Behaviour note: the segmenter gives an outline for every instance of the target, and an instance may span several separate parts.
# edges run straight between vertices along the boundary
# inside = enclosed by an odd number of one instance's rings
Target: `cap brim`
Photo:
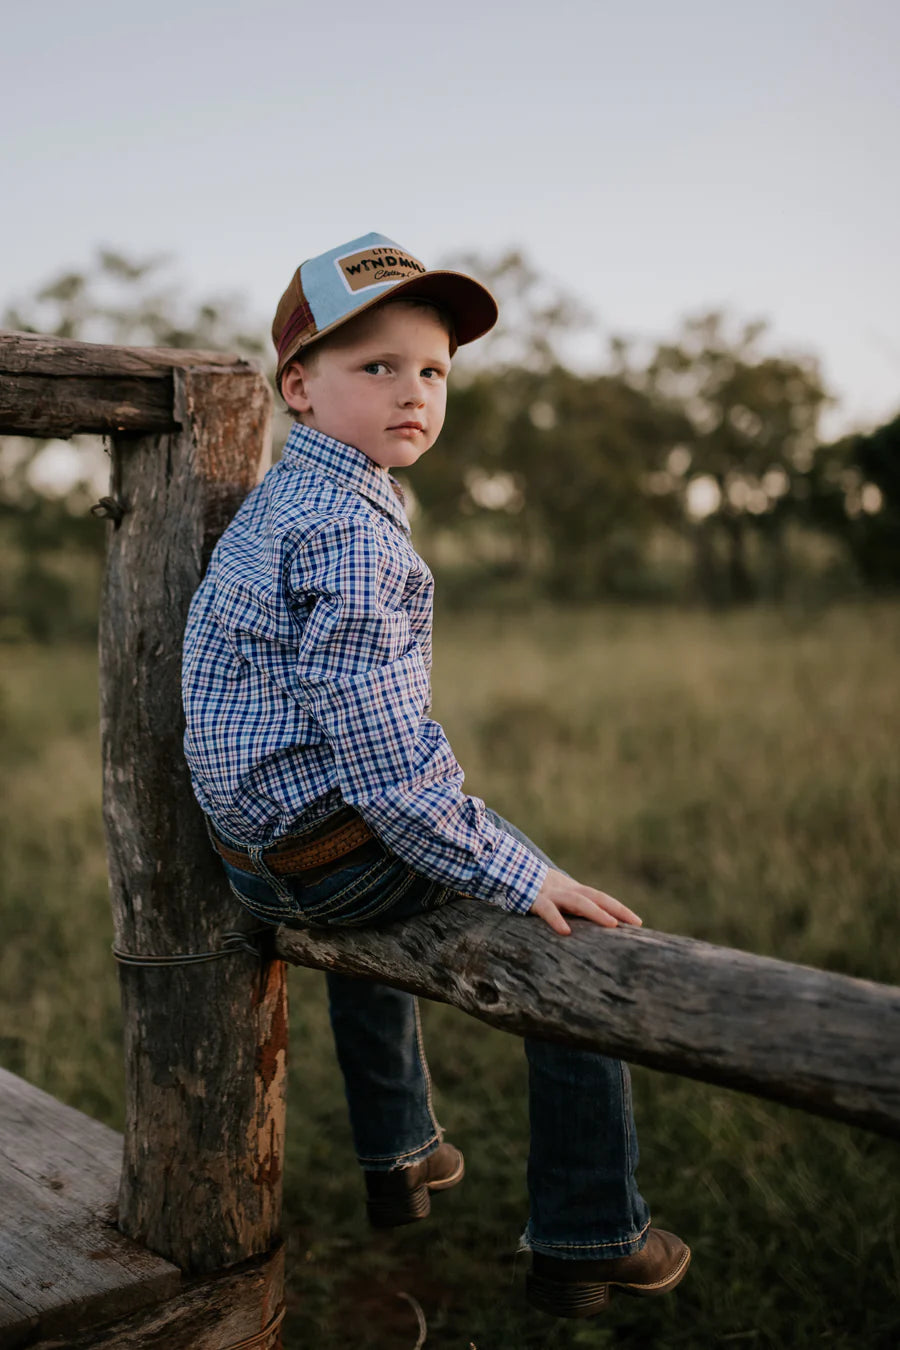
[[[399,283],[358,307],[353,312],[316,333],[315,341],[342,326],[367,310],[390,298],[419,296],[442,305],[452,316],[457,344],[464,345],[482,336],[494,326],[498,317],[498,308],[493,296],[485,287],[467,275],[449,271],[432,271]]]
[[[399,284],[380,298],[406,296],[420,296],[442,305],[450,314],[453,320],[457,343],[462,346],[481,337],[493,327],[498,317],[497,303],[488,289],[467,275],[450,271],[431,271],[422,276]]]
[[[430,271],[387,289],[331,324],[324,327],[306,341],[300,340],[288,347],[277,366],[276,382],[280,389],[280,377],[288,363],[301,355],[302,351],[382,302],[402,296],[423,298],[441,305],[449,314],[453,322],[457,345],[464,345],[481,337],[493,327],[498,317],[498,306],[491,292],[479,282],[464,274],[451,271]]]
[[[428,271],[421,277],[412,277],[371,298],[352,312],[317,332],[313,339],[290,344],[278,363],[274,384],[281,390],[281,378],[287,364],[302,354],[305,347],[313,347],[317,342],[377,305],[400,296],[421,296],[423,300],[430,300],[446,309],[453,322],[457,346],[463,347],[492,329],[498,318],[497,302],[486,287],[460,271]]]

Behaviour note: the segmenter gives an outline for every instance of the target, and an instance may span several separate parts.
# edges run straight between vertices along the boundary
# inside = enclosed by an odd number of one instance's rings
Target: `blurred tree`
[[[163,254],[139,262],[109,248],[100,248],[86,271],[65,271],[41,288],[33,298],[11,303],[2,316],[3,328],[97,342],[222,350],[226,348],[263,361],[270,356],[266,336],[246,317],[244,302],[236,295],[197,300],[189,299],[177,281],[167,274],[172,260]]]
[[[105,532],[87,511],[102,485],[103,455],[96,437],[74,437],[67,443],[25,438],[0,439],[0,612],[3,618],[0,634],[48,639],[58,635],[83,635],[92,631],[95,613],[94,597],[84,589],[96,588]],[[37,332],[85,341],[233,350],[256,359],[268,357],[266,338],[247,322],[242,302],[233,296],[191,302],[168,273],[168,260],[161,256],[138,262],[110,249],[100,249],[85,271],[65,271],[49,282],[32,298],[11,303],[0,318],[0,326],[16,331]]]
[[[648,530],[674,510],[674,503],[649,495],[642,486],[647,473],[657,470],[670,442],[672,419],[643,394],[614,376],[582,376],[556,365],[538,374],[514,369],[481,371],[452,391],[438,452],[417,463],[411,481],[427,526],[466,539],[465,557],[483,566],[492,561],[495,572],[530,579],[571,600],[628,590],[639,566]]]
[[[651,545],[667,533],[685,534],[693,546],[695,588],[703,598],[727,603],[780,592],[788,573],[786,527],[801,519],[846,541],[865,580],[880,584],[897,575],[897,424],[817,450],[818,415],[829,400],[814,357],[773,355],[764,350],[765,323],[735,323],[716,311],[688,318],[672,341],[656,343],[644,354],[619,337],[611,339],[605,372],[573,370],[575,343],[596,333],[595,321],[577,300],[541,276],[518,250],[488,261],[467,254],[446,263],[478,275],[497,295],[502,316],[495,330],[454,360],[447,421],[437,453],[423,457],[409,480],[420,512],[419,535],[436,564],[448,563],[468,597],[476,574],[481,595],[490,576],[569,599],[649,593],[674,584],[650,572]],[[239,298],[192,301],[172,279],[166,258],[134,259],[102,248],[84,272],[65,272],[3,315],[4,326],[94,341],[237,350],[272,367],[267,336],[246,318]],[[0,589],[28,632],[46,634],[50,599],[72,584],[60,559],[67,549],[98,558],[104,534],[86,512],[96,492],[97,442],[75,439],[80,459],[59,443],[0,442],[0,554],[5,553]],[[766,578],[755,559],[760,553],[768,559]]]
[[[729,333],[726,317],[718,311],[686,319],[675,342],[659,343],[645,369],[627,367],[628,379],[682,421],[683,434],[668,463],[673,488],[682,497],[685,523],[693,532],[698,589],[709,598],[740,602],[754,598],[760,587],[748,563],[747,537],[753,531],[769,545],[774,594],[782,591],[788,570],[783,532],[797,502],[794,487],[811,466],[817,445],[819,415],[830,399],[824,387],[817,359],[810,356],[771,356],[760,349],[767,326],[763,321],[745,322]],[[725,568],[716,566],[715,533],[725,536]]]
[[[467,252],[451,256],[441,265],[474,275],[491,290],[498,302],[499,316],[496,326],[472,347],[462,348],[455,361],[456,383],[464,382],[471,372],[489,370],[496,372],[515,370],[541,373],[565,362],[566,348],[574,335],[588,331],[595,326],[595,318],[577,298],[555,285],[535,269],[519,250],[511,249],[492,260]]]
[[[900,582],[900,414],[891,421],[870,434],[857,438],[855,457],[862,479],[859,487],[859,511],[855,519],[857,529],[850,532],[851,546],[863,576],[869,584],[896,587]]]
[[[447,263],[475,274],[497,295],[501,317],[496,329],[456,362],[440,451],[417,464],[411,483],[428,525],[454,534],[458,550],[468,563],[535,582],[568,600],[632,590],[648,533],[655,522],[674,515],[671,504],[645,491],[645,475],[659,470],[680,422],[621,375],[579,374],[565,366],[563,354],[574,335],[592,326],[590,316],[579,303],[541,278],[518,252],[510,252],[491,264],[470,254]]]
[[[900,584],[900,420],[899,416],[868,434],[846,436],[833,443],[820,447],[806,476],[806,489],[801,499],[810,522],[840,538],[849,550],[861,578],[867,586],[878,589],[895,588]]]

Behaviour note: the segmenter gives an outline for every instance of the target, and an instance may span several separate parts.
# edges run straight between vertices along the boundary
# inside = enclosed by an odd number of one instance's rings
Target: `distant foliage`
[[[264,336],[247,317],[242,297],[229,295],[198,300],[185,294],[182,286],[170,275],[171,260],[164,254],[142,260],[130,259],[112,249],[100,248],[87,270],[63,272],[28,299],[11,303],[3,314],[2,327],[19,331],[43,333],[86,341],[214,350],[226,348],[251,357],[264,358],[269,350]]]
[[[420,545],[442,577],[442,595],[468,603],[544,595],[574,603],[603,597],[698,600],[715,605],[783,597],[812,581],[836,590],[896,587],[900,582],[900,417],[874,433],[821,446],[817,425],[829,398],[815,357],[772,353],[764,321],[739,323],[715,311],[687,317],[674,337],[648,346],[611,338],[603,370],[580,369],[577,343],[599,337],[593,317],[513,250],[493,261],[464,255],[450,262],[483,278],[500,300],[501,321],[490,335],[456,357],[446,424],[440,443],[407,477]],[[0,440],[0,638],[72,636],[92,631],[103,530],[87,510],[103,489],[104,456],[96,439],[74,438],[71,443]],[[194,300],[176,283],[166,257],[138,260],[101,248],[86,270],[65,272],[3,313],[3,327],[92,341],[237,351],[274,372],[269,338],[235,295]]]
[[[808,514],[817,524],[842,538],[867,586],[874,590],[894,590],[900,585],[900,420],[900,416],[868,435],[848,436],[830,445],[820,447],[809,473]]]
[[[892,532],[884,479],[898,461],[879,440],[880,454],[852,458],[853,470],[833,484],[821,470],[819,416],[831,400],[814,356],[772,354],[764,321],[737,323],[721,312],[688,316],[674,338],[646,349],[613,337],[604,372],[578,372],[564,362],[563,349],[588,320],[575,304],[548,288],[517,253],[491,264],[461,259],[497,292],[501,315],[514,314],[512,332],[503,324],[470,356],[463,349],[464,383],[453,391],[440,453],[416,466],[411,482],[434,538],[435,561],[457,562],[454,574],[464,582],[489,578],[572,601],[604,596],[697,599],[719,605],[786,596],[810,583],[805,570],[819,567],[818,585],[841,591],[879,583],[894,586],[900,578],[888,556]],[[458,593],[470,604],[473,587],[463,584]]]
[[[96,630],[97,599],[105,530],[89,513],[90,505],[105,491],[106,461],[101,442],[96,437],[75,437],[68,444],[6,437],[0,444],[0,640],[91,637]],[[11,303],[0,318],[0,327],[86,341],[232,351],[259,360],[268,354],[265,339],[246,318],[240,297],[191,300],[171,276],[168,260],[161,256],[139,261],[102,248],[84,271],[65,271],[27,299]]]

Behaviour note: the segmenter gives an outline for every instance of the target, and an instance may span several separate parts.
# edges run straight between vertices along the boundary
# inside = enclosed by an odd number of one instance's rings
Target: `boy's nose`
[[[425,399],[422,387],[419,382],[415,381],[409,384],[402,392],[401,397],[401,402],[403,406],[423,406]]]

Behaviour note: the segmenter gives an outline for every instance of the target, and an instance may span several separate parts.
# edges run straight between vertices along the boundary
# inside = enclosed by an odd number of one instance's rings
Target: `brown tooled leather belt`
[[[317,828],[313,827],[301,836],[286,836],[263,850],[262,857],[267,869],[278,876],[293,874],[300,872],[325,872],[352,861],[364,846],[379,842],[375,834],[355,811],[348,807],[332,815]],[[258,873],[259,869],[249,853],[222,841],[211,825],[210,835],[214,848],[226,862],[242,870]]]

